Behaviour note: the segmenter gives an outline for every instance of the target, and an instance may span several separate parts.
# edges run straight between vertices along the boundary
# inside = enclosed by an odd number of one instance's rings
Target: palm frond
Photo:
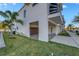
[[[8,10],[6,11],[5,12],[9,19],[11,19],[12,12]]]
[[[5,18],[8,17],[5,12],[0,11],[0,15]]]
[[[17,19],[17,16],[20,15],[16,12],[12,12],[8,10],[4,12],[0,11],[0,15],[4,17],[5,19],[2,23],[4,28],[5,27],[7,26],[10,30],[11,28],[14,23],[15,21],[15,23],[19,23],[23,25],[23,21],[19,19]],[[6,17],[7,17],[7,18],[6,19]]]
[[[11,16],[11,20],[14,21],[16,20],[18,15],[20,15],[16,12],[13,12]]]
[[[79,22],[79,16],[75,16],[75,17],[72,22]]]
[[[7,11],[4,12],[8,14],[11,15],[12,14],[11,11],[7,10]]]
[[[23,25],[23,21],[19,19],[18,18],[15,22],[19,23]]]
[[[17,17],[18,16],[19,16],[18,12],[13,12],[13,16]]]

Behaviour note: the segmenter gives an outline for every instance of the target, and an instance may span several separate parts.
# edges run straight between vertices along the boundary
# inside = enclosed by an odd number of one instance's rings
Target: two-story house
[[[24,24],[24,25],[17,24],[18,28],[17,32],[22,34],[28,37],[32,37],[31,38],[39,40],[48,42],[50,38],[51,39],[54,38],[52,37],[56,35],[63,30],[64,26],[64,19],[61,13],[62,9],[62,4],[54,3],[25,3],[27,4],[23,4],[25,5],[20,9],[18,13],[19,13],[19,14],[18,18],[23,20]]]

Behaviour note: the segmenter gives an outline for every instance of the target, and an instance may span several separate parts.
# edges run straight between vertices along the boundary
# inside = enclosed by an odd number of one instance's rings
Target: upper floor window
[[[39,3],[33,3],[32,6],[34,6]]]
[[[26,16],[26,10],[24,10],[24,19]]]

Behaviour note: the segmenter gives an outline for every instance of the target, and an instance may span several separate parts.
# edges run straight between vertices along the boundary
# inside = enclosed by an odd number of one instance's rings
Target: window
[[[26,16],[26,10],[24,10],[24,19]]]
[[[39,3],[33,3],[32,6],[34,6]]]

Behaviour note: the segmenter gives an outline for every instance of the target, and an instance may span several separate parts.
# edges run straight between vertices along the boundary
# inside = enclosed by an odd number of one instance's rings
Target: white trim
[[[49,20],[48,21],[50,22],[56,25],[58,24],[54,22],[55,21]]]
[[[60,11],[60,17],[63,24],[63,17]]]
[[[60,16],[60,12],[52,14],[47,15],[49,16],[47,17],[50,18]]]

